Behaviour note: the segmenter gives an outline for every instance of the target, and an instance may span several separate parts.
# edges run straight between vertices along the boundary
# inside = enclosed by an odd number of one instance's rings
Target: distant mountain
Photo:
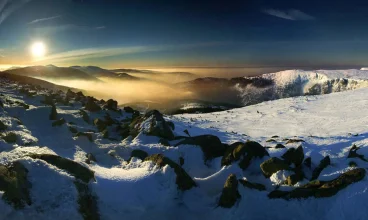
[[[229,103],[247,105],[259,103],[265,101],[297,96],[312,95],[319,95],[361,88],[368,87],[368,71],[364,70],[348,69],[350,70],[317,70],[313,71],[295,70],[289,70],[273,73],[269,73],[258,76],[250,77],[239,77],[230,79],[209,77],[205,78],[201,78],[186,82],[177,84],[178,87],[199,95],[198,99],[209,101],[225,102]]]
[[[96,81],[96,82],[100,81],[99,79],[78,69],[66,67],[57,67],[53,65],[49,65],[45,66],[33,66],[18,68],[13,69],[4,71],[4,72],[12,74],[27,76],[32,77],[45,79],[60,80],[79,80]]]
[[[107,77],[131,79],[138,79],[138,78],[125,73],[118,73],[118,74],[112,71],[96,66],[71,66],[71,68],[77,69],[86,73],[92,76],[97,77]]]

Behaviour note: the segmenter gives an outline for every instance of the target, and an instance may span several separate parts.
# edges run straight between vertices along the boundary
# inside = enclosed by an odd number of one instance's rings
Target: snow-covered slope
[[[163,116],[156,112],[139,115],[131,109],[118,110],[113,101],[103,102],[80,94],[55,92],[23,85],[0,77],[0,120],[2,124],[0,142],[0,179],[10,182],[6,187],[0,184],[0,188],[3,192],[0,201],[0,219],[105,219],[109,220],[122,219],[280,219],[368,219],[365,202],[368,198],[368,181],[366,176],[343,187],[334,195],[324,198],[288,199],[269,199],[270,193],[276,190],[290,191],[308,183],[322,158],[329,155],[332,164],[321,170],[318,178],[321,182],[333,180],[344,173],[359,170],[349,165],[352,161],[360,168],[368,168],[364,157],[347,158],[353,143],[362,148],[357,153],[364,156],[368,154],[368,119],[365,113],[368,103],[367,89],[363,89],[320,96],[288,98],[218,113],[191,115]],[[286,151],[301,145],[306,158],[311,156],[311,167],[300,165],[305,176],[289,187],[284,181],[298,169],[291,164],[289,170],[280,170],[268,177],[263,174],[260,165],[271,157],[281,158]],[[244,170],[237,161],[221,166],[231,144],[239,141],[244,143],[248,140],[257,141],[265,147],[254,145],[267,155],[252,158],[249,164]],[[239,184],[236,189],[240,196],[235,197],[236,201],[231,208],[222,208],[222,196],[229,192],[222,187],[230,174],[235,174],[236,178],[262,184],[262,192]],[[56,120],[49,120],[54,116],[50,102],[55,102]],[[245,153],[237,159],[244,160],[251,153]],[[149,158],[159,153],[166,157]],[[286,148],[275,148],[276,144],[283,144]],[[17,201],[29,201],[21,207]],[[12,188],[15,180],[19,187]],[[216,135],[206,137],[202,134]],[[188,134],[195,137],[189,139]]]
[[[266,81],[273,82],[263,86],[258,86],[254,83],[244,83],[240,80],[234,87],[239,91],[245,105],[258,103],[264,101],[297,96],[310,95],[316,95],[325,94],[368,87],[368,71],[364,70],[348,69],[350,70],[317,70],[313,71],[295,70],[289,70],[272,73],[264,74],[260,76],[252,77],[245,77],[246,80],[254,82],[261,81]]]

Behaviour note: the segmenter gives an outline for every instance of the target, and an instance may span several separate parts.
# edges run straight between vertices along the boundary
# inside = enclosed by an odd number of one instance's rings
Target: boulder
[[[130,127],[130,133],[134,138],[140,132],[142,132],[147,135],[154,136],[156,136],[170,140],[174,140],[174,135],[172,130],[171,129],[171,128],[166,122],[163,117],[163,116],[160,112],[156,110],[148,111],[145,115],[136,117],[131,123],[129,127]],[[142,125],[144,124],[145,126]]]
[[[49,117],[50,120],[57,120],[57,114],[58,116],[57,112],[56,107],[55,105],[52,105],[51,110]]]
[[[94,124],[97,128],[99,132],[101,132],[107,128],[107,126],[106,122],[101,119],[97,118],[93,121]]]
[[[235,174],[230,174],[227,179],[224,185],[221,196],[220,195],[219,203],[218,205],[224,208],[230,208],[235,205],[236,201],[241,198],[241,195],[239,194],[238,187],[238,181]]]
[[[108,139],[109,138],[109,134],[108,129],[106,129],[101,132],[102,136],[104,139]]]
[[[7,127],[1,120],[0,122],[0,131],[6,130],[7,128]]]
[[[302,146],[300,145],[299,147],[295,149],[296,148],[289,148],[282,156],[282,157],[287,163],[292,164],[292,163],[296,166],[300,166],[302,163],[304,159],[304,152]]]
[[[127,106],[123,108],[126,113],[134,113],[134,109],[128,106]]]
[[[81,116],[82,114],[82,119],[87,123],[89,123],[90,119],[90,118],[87,112],[81,109],[80,112]]]
[[[86,156],[86,160],[84,161],[88,164],[91,164],[93,162],[97,162],[97,161],[95,157],[92,153],[87,153]]]
[[[60,169],[64,170],[72,175],[76,178],[83,181],[83,182],[87,183],[91,180],[95,180],[94,173],[94,172],[80,164],[74,161],[64,158],[61,157],[57,155],[47,154],[30,154],[28,156],[34,159],[38,159],[43,160],[50,164],[54,165]]]
[[[130,161],[132,157],[135,157],[141,159],[142,161],[145,160],[146,157],[148,157],[148,153],[142,150],[136,149],[132,151],[131,154],[131,155],[128,161]]]
[[[276,149],[280,149],[287,148],[282,144],[278,143],[275,147]]]
[[[278,172],[280,170],[290,170],[290,168],[287,162],[285,162],[285,161],[275,157],[273,157],[263,162],[260,166],[264,176],[269,177],[274,173]]]
[[[179,189],[183,191],[191,189],[191,188],[196,186],[196,184],[183,168],[174,162],[170,159],[161,154],[154,154],[145,158],[144,161],[151,161],[153,162],[161,168],[166,165],[169,165],[172,169],[173,167],[175,174],[176,172],[176,183]]]
[[[229,165],[234,162],[240,160],[239,165],[242,169],[246,169],[249,165],[252,159],[255,158],[262,158],[265,156],[269,156],[269,155],[265,148],[257,142],[248,140],[248,141],[244,143],[240,142],[237,142],[230,145],[226,150],[223,157],[222,156],[221,165],[224,166]]]
[[[309,183],[303,186],[297,188],[289,192],[271,192],[268,196],[271,198],[296,199],[312,197],[318,198],[330,197],[337,194],[341,190],[345,188],[349,185],[353,183],[357,182],[361,180],[365,177],[366,171],[364,168],[359,168],[350,170],[342,174],[335,179],[328,181],[322,181],[316,180]]]
[[[17,135],[13,132],[9,132],[5,133],[2,137],[2,139],[6,141],[8,143],[15,143],[17,140]]]
[[[204,157],[205,161],[210,160],[214,158],[223,156],[226,150],[226,146],[222,144],[220,140],[217,136],[211,135],[199,135],[201,136],[189,137],[182,141],[176,144],[175,146],[184,145],[195,145],[200,147],[204,155]]]
[[[325,169],[329,164],[330,166],[330,160],[329,156],[324,157],[322,160],[321,160],[319,165],[315,168],[312,174],[312,176],[311,180],[314,180],[318,178],[323,169]]]
[[[100,219],[100,215],[98,209],[97,199],[95,195],[93,195],[91,190],[88,185],[88,184],[78,181],[74,181],[74,184],[77,190],[78,194],[78,200],[77,200],[79,208],[78,209],[84,220],[98,220]]]
[[[84,104],[85,109],[91,112],[96,112],[101,110],[101,107],[97,104],[96,103],[93,97],[87,97],[87,99],[85,105]]]
[[[60,119],[55,121],[52,123],[53,128],[54,127],[57,126],[60,126],[66,123],[65,119],[63,118]]]
[[[93,142],[93,138],[91,133],[87,132],[79,132],[74,136],[78,137],[82,136],[87,137],[90,142]]]
[[[118,102],[112,99],[109,99],[104,106],[104,108],[110,110],[117,111],[118,106]]]
[[[0,191],[3,191],[2,199],[12,206],[17,209],[24,208],[25,204],[30,205],[32,204],[30,193],[31,183],[27,180],[28,171],[21,163],[16,161],[12,163],[12,164],[8,166],[0,165]]]

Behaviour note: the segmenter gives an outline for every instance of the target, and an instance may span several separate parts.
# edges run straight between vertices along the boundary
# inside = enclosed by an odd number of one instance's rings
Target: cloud
[[[44,18],[36,19],[28,23],[29,24],[34,24],[42,22],[56,19],[62,17],[61,15],[57,15],[57,16],[48,17]]]
[[[82,31],[99,30],[107,28],[104,26],[95,26],[97,27],[91,26],[85,26],[73,24],[63,24],[59,25],[51,26],[37,27],[33,28],[38,31],[36,32],[40,32],[44,34],[51,34],[63,31],[72,30]]]
[[[303,12],[299,10],[294,9],[290,9],[286,11],[283,11],[275,9],[265,9],[261,11],[266,14],[284,19],[291,20],[312,20],[316,19],[314,17]]]
[[[33,62],[41,62],[45,61],[50,62],[63,62],[67,61],[88,59],[108,57],[129,54],[165,51],[189,49],[199,47],[210,47],[218,45],[230,44],[225,42],[209,42],[205,43],[192,44],[178,45],[172,45],[150,46],[135,46],[129,47],[107,48],[88,48],[68,51],[50,55],[39,59]]]
[[[0,0],[0,25],[15,11],[31,0]]]

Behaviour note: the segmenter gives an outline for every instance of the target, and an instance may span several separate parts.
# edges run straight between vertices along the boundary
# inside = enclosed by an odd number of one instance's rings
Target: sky
[[[64,66],[79,65],[95,65],[107,68],[142,67],[164,68],[169,67],[247,67],[254,68],[263,67],[344,68],[367,66],[368,50],[368,3],[364,1],[311,0],[307,1],[289,0],[280,1],[268,0],[214,0],[210,1],[176,0],[135,1],[113,0],[0,0],[0,66],[33,65],[42,65],[51,64]],[[42,42],[46,48],[44,57],[34,57],[30,51],[30,46],[36,42]]]

